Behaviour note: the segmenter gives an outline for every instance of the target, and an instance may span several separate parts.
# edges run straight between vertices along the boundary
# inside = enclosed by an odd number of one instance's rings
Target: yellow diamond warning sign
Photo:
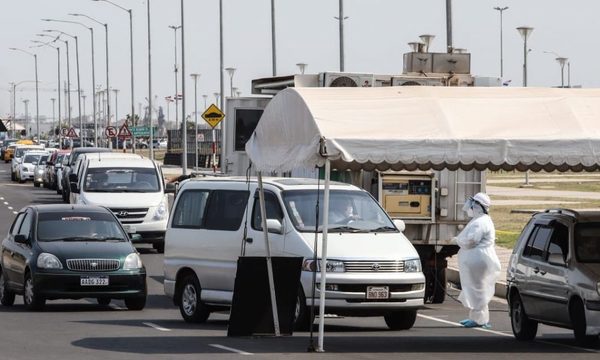
[[[222,121],[225,116],[225,115],[215,104],[211,104],[201,116],[210,126],[214,128],[216,126]]]

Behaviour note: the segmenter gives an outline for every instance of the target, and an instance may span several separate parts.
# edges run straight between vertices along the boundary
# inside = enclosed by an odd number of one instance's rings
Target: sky
[[[600,0],[452,0],[454,47],[465,48],[471,53],[471,71],[475,76],[500,76],[500,15],[493,7],[509,6],[503,16],[504,80],[510,80],[511,86],[522,86],[523,41],[516,29],[521,25],[535,28],[528,41],[528,86],[545,87],[561,85],[560,65],[554,60],[559,55],[570,59],[571,84],[589,88],[600,87],[599,45],[597,39],[600,34]],[[0,110],[0,117],[6,117],[11,112],[9,82],[34,81],[34,57],[8,48],[14,47],[38,53],[39,99],[39,115],[52,116],[52,97],[57,98],[57,52],[47,47],[31,48],[31,40],[46,40],[35,35],[47,29],[57,29],[79,37],[80,85],[86,95],[86,114],[92,113],[92,96],[90,32],[81,25],[43,22],[42,18],[84,22],[95,29],[96,86],[106,87],[104,28],[81,17],[72,17],[68,13],[82,13],[109,24],[110,87],[118,90],[118,115],[121,119],[131,108],[129,32],[128,13],[110,4],[89,0],[0,0]],[[384,74],[402,73],[402,54],[409,51],[408,42],[416,41],[421,34],[436,34],[429,50],[442,53],[446,46],[446,0],[344,0],[345,30],[345,71]],[[308,63],[306,74],[339,70],[339,53],[338,0],[275,0],[278,76],[299,73],[297,63]],[[243,96],[250,95],[251,79],[271,76],[271,0],[223,0],[224,67],[234,67],[233,86],[239,88]],[[186,109],[188,114],[193,111],[193,82],[189,74],[198,72],[198,104],[201,112],[204,105],[201,95],[207,93],[209,103],[214,101],[214,93],[219,91],[219,27],[218,0],[184,0]],[[181,25],[181,0],[151,0],[152,90],[159,106],[167,107],[164,97],[175,94],[174,63],[174,32],[168,25]],[[111,0],[133,11],[135,112],[148,96],[148,69],[146,0]],[[24,99],[30,99],[29,114],[35,114],[34,82],[25,82],[17,87],[17,114],[24,114]],[[71,44],[71,87],[76,87],[75,50]],[[177,32],[178,59],[181,65],[181,31]],[[62,78],[66,72],[65,50],[62,50]],[[225,94],[229,96],[229,77],[225,71]],[[78,108],[73,95],[72,104],[74,117]]]

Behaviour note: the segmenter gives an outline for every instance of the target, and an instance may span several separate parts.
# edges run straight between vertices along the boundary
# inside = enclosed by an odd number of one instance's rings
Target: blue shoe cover
[[[491,329],[492,327],[490,323],[485,323],[487,324],[481,325],[481,328],[486,329]]]
[[[470,328],[479,327],[480,325],[476,323],[476,322],[472,320],[469,320],[462,324],[465,328]]]
[[[469,319],[463,319],[465,320],[461,320],[459,323],[462,325],[463,325],[468,322],[473,321]]]

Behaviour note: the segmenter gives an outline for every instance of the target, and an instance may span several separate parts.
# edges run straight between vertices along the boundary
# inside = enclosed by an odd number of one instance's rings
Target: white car
[[[25,152],[32,150],[40,150],[40,151],[44,150],[44,145],[17,145],[14,150],[14,154],[11,163],[11,181],[17,181],[16,175],[23,156]]]
[[[28,180],[34,180],[35,168],[40,159],[44,156],[46,156],[49,154],[45,151],[33,150],[25,152],[19,164],[15,175],[16,179],[19,183],[23,183]]]
[[[40,156],[38,161],[35,165],[34,169],[33,182],[34,187],[40,187],[41,183],[42,185],[44,181],[44,176],[47,162],[51,154],[47,153],[44,155]]]

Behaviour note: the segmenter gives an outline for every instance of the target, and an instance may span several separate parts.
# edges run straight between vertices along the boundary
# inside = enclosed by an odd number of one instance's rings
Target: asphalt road
[[[163,295],[162,278],[162,257],[149,247],[139,247],[149,274],[148,282],[149,294],[147,305],[143,311],[127,311],[122,301],[113,301],[109,307],[98,306],[94,299],[49,301],[43,312],[28,312],[24,310],[22,298],[18,296],[15,305],[9,308],[0,306],[0,360],[23,359],[103,359],[226,359],[244,356],[271,359],[290,358],[366,359],[413,358],[423,359],[506,358],[548,359],[581,358],[598,359],[599,346],[589,349],[576,346],[571,331],[544,326],[540,326],[537,339],[532,342],[518,342],[513,338],[505,300],[497,299],[491,303],[491,317],[492,329],[464,329],[457,323],[468,315],[460,304],[449,298],[441,305],[429,305],[421,311],[414,327],[408,331],[388,331],[382,318],[326,318],[324,354],[306,352],[310,342],[309,333],[301,332],[288,337],[254,337],[234,338],[226,337],[228,313],[213,314],[205,324],[195,325],[184,323],[177,308]],[[23,184],[10,183],[10,164],[0,163],[0,233],[5,236],[14,218],[14,213],[27,204],[59,203],[61,199],[55,192],[34,187],[30,182]],[[459,293],[455,290],[449,290],[454,297]]]

